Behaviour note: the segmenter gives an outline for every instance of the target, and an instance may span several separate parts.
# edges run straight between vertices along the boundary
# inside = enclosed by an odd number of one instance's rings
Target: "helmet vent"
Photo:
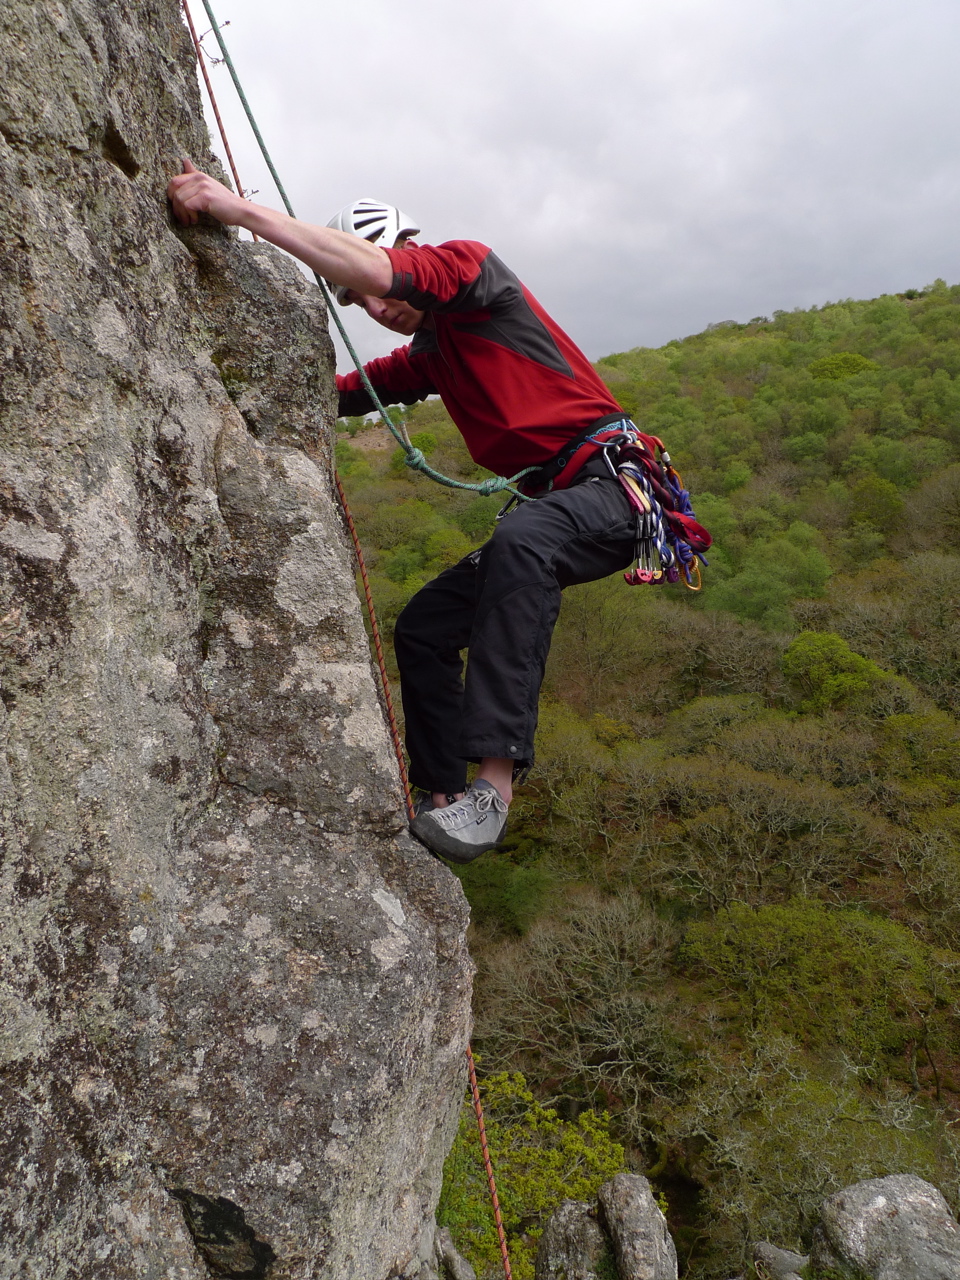
[[[371,198],[361,198],[346,206],[327,223],[329,227],[364,239],[373,246],[389,249],[405,242],[419,233],[419,227],[405,214],[394,206]],[[343,303],[346,287],[337,285],[336,290],[337,301]]]

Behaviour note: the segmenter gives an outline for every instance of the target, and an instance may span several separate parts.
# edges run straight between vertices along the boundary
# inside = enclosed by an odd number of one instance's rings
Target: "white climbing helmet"
[[[418,235],[421,229],[406,215],[396,207],[371,198],[361,198],[344,207],[328,222],[327,226],[356,236],[384,248],[393,248],[399,240]],[[349,287],[328,283],[340,305],[345,305],[344,296]]]

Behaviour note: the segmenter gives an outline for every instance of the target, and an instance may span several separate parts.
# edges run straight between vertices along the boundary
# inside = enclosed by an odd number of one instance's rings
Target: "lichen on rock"
[[[415,1276],[429,1253],[441,1164],[459,1112],[470,981],[465,905],[456,879],[404,835],[402,800],[370,664],[347,544],[330,482],[333,358],[320,295],[282,254],[210,225],[176,231],[163,193],[183,154],[211,167],[192,52],[175,0],[96,5],[89,0],[8,0],[0,15],[0,800],[0,1071],[3,1191],[0,1201],[0,1272],[122,1280],[213,1275],[232,1249],[273,1279]]]

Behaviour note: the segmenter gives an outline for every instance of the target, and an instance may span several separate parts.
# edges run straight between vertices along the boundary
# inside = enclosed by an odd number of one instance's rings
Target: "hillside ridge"
[[[567,590],[548,666],[535,771],[513,807],[507,845],[461,874],[472,909],[471,948],[478,961],[476,1042],[497,1104],[488,1125],[501,1160],[518,1275],[524,1276],[554,1183],[531,1162],[547,1138],[572,1151],[593,1143],[597,1170],[616,1141],[661,1194],[689,1277],[720,1280],[751,1264],[751,1241],[767,1239],[806,1253],[821,1201],[842,1185],[898,1172],[934,1182],[957,1210],[960,1022],[960,722],[960,287],[938,282],[926,289],[720,325],[660,348],[615,353],[595,365],[642,430],[661,436],[690,488],[696,514],[715,534],[703,591],[628,586],[619,578]],[[453,496],[407,473],[397,452],[362,448],[378,428],[344,419],[336,446],[386,632],[410,593],[489,536],[500,501]],[[441,1206],[455,1236],[482,1276],[495,1275],[495,1243],[480,1228],[480,1188],[457,1192],[471,1139],[464,1121]],[[411,436],[441,471],[473,479],[480,477],[438,401],[405,414]],[[576,1199],[597,1194],[578,1174]]]

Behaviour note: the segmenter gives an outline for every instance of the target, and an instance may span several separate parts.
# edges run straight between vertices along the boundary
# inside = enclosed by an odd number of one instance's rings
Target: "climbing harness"
[[[660,585],[682,581],[690,590],[700,590],[700,563],[708,564],[702,553],[712,545],[711,535],[695,518],[689,495],[660,438],[644,434],[623,414],[607,415],[570,441],[553,459],[526,477],[521,484],[528,497],[536,498],[552,491],[555,479],[583,450],[600,451],[611,477],[621,484],[637,516],[636,565],[623,574],[628,585]],[[496,520],[504,519],[516,503],[513,497],[501,508]]]
[[[354,549],[363,587],[387,717],[409,818],[414,817],[414,805],[397,722],[379,627],[360,541],[339,475],[334,471],[335,486]],[[465,1050],[472,1103],[477,1120],[484,1168],[490,1194],[505,1280],[512,1280],[512,1270],[493,1169],[486,1137],[483,1110],[472,1050],[469,1041]],[[250,124],[288,212],[294,215],[251,112],[208,0],[202,0]],[[330,302],[330,298],[321,278],[315,272],[315,277],[351,355],[383,419],[407,452],[407,465],[415,466],[410,460],[411,452],[423,459],[423,454],[412,446],[406,436],[401,437],[380,403]],[[188,0],[181,0],[203,76],[239,193],[243,190],[232,157],[210,82],[203,63],[202,50],[189,10]],[[496,477],[477,486],[451,480],[428,468],[425,464],[417,468],[446,485],[490,493],[511,488],[512,482]],[[511,480],[519,480],[527,472],[521,472]]]

